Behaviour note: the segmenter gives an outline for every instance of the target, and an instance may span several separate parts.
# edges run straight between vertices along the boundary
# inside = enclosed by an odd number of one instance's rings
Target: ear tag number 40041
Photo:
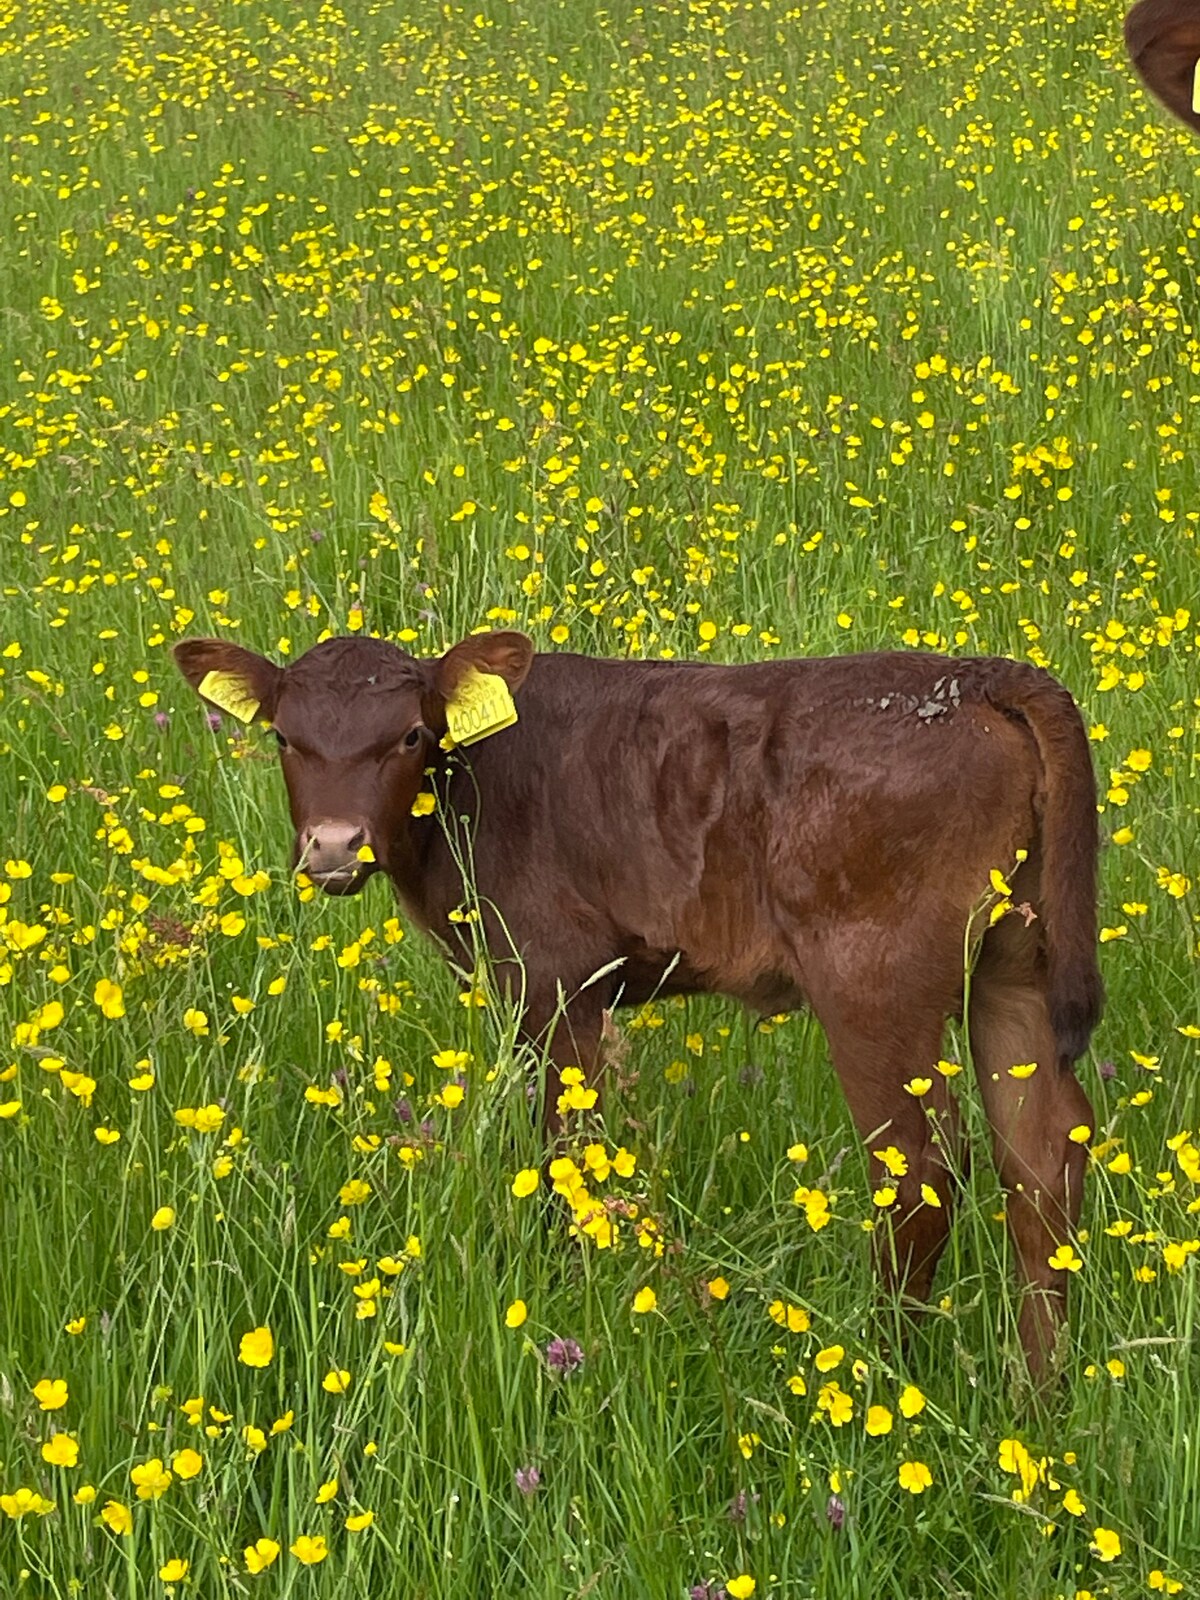
[[[446,705],[448,733],[456,745],[469,745],[513,725],[518,720],[516,708],[507,684],[503,678],[471,668],[463,676]]]

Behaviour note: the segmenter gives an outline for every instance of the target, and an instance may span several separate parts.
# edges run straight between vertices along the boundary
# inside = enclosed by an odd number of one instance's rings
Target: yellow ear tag
[[[213,670],[207,673],[198,686],[199,694],[234,718],[248,723],[253,721],[261,703],[249,692],[245,679],[234,673]]]
[[[449,735],[456,745],[469,745],[513,725],[518,719],[516,708],[507,684],[502,677],[470,668],[462,677],[452,696],[446,703],[446,710]]]
[[[1200,60],[1197,60],[1194,70],[1192,97],[1192,111],[1200,116]]]

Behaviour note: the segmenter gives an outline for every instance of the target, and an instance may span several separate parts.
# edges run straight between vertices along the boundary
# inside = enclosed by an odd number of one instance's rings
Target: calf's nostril
[[[365,842],[365,834],[364,830],[360,829],[353,834],[348,843],[348,848],[353,851],[357,851]]]

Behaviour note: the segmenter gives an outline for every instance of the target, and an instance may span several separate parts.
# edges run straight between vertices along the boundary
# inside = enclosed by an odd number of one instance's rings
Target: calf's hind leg
[[[936,1071],[945,1020],[939,1008],[901,996],[891,1008],[877,1004],[854,1011],[832,1004],[815,1007],[828,1037],[831,1055],[857,1129],[870,1150],[874,1183],[894,1188],[897,1198],[878,1217],[874,1236],[876,1261],[884,1286],[912,1301],[928,1300],[937,1264],[949,1234],[951,1210],[965,1155],[957,1113],[946,1079]],[[929,1087],[920,1095],[905,1088],[917,1079],[929,1080]]]
[[[995,1158],[1007,1196],[1007,1223],[1015,1249],[1023,1296],[1017,1329],[1034,1379],[1045,1375],[1065,1314],[1068,1271],[1049,1265],[1058,1247],[1068,1242],[1079,1218],[1087,1156],[1086,1143],[1071,1139],[1072,1129],[1092,1127],[1092,1108],[1069,1063],[1059,1055],[1038,963],[1035,932],[1009,916],[988,933],[970,987],[968,1022],[972,1055],[993,1137]]]

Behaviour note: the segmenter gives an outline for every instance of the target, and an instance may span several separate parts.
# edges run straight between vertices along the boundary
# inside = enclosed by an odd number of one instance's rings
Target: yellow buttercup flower
[[[902,1390],[898,1403],[900,1411],[905,1418],[910,1420],[918,1415],[925,1409],[926,1399],[922,1392],[914,1385],[909,1384]]]
[[[1090,1547],[1094,1555],[1102,1562],[1112,1562],[1122,1555],[1122,1544],[1119,1534],[1111,1529],[1101,1526],[1094,1528]]]
[[[267,1570],[278,1557],[281,1551],[280,1543],[266,1537],[260,1537],[254,1544],[244,1548],[243,1555],[248,1572],[252,1574],[257,1574]]]
[[[919,1461],[905,1461],[898,1467],[898,1479],[900,1487],[915,1495],[921,1494],[932,1485],[932,1475],[927,1465]]]
[[[1083,1261],[1075,1252],[1070,1244],[1061,1244],[1048,1259],[1048,1263],[1054,1270],[1065,1270],[1073,1273],[1079,1271],[1083,1265]]]
[[[153,1458],[148,1461],[132,1468],[130,1472],[130,1478],[135,1487],[138,1498],[142,1500],[158,1500],[167,1490],[173,1481],[173,1473],[166,1468],[160,1458]]]
[[[55,1431],[41,1447],[41,1453],[44,1460],[52,1465],[69,1468],[77,1465],[79,1457],[79,1445],[75,1436]]]
[[[33,1386],[32,1392],[43,1411],[59,1410],[66,1405],[69,1397],[67,1382],[61,1379],[43,1379]]]
[[[111,1019],[119,1019],[125,1015],[125,1009],[122,988],[120,984],[106,978],[101,978],[96,983],[93,994],[94,1003],[98,1006],[105,1017]]]
[[[306,1565],[315,1565],[326,1559],[328,1550],[325,1538],[321,1535],[316,1536],[300,1535],[289,1548],[298,1561]]]
[[[0,1495],[0,1511],[13,1520],[18,1520],[27,1515],[45,1516],[54,1510],[54,1504],[29,1488],[21,1487],[12,1493]]]
[[[238,1359],[244,1365],[257,1368],[264,1368],[270,1364],[274,1354],[274,1341],[270,1329],[265,1326],[259,1326],[242,1335],[239,1345]]]
[[[185,1448],[175,1453],[172,1459],[172,1470],[183,1481],[191,1480],[199,1474],[203,1467],[203,1458],[196,1450],[189,1448]]]

